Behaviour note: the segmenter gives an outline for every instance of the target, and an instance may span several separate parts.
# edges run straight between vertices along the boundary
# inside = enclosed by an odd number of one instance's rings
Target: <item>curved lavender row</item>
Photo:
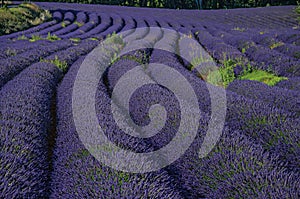
[[[152,18],[144,18],[144,19],[147,23],[149,27],[159,27],[158,24],[157,20],[156,20]]]
[[[281,76],[290,77],[300,76],[300,61],[294,61],[294,60],[283,55],[282,54],[263,47],[257,46],[252,46],[246,50],[245,54],[251,59],[257,63],[257,69],[268,70],[266,71],[271,70],[276,74]]]
[[[0,93],[0,121],[1,125],[0,134],[0,165],[1,169],[0,174],[1,179],[0,184],[0,198],[46,198],[49,194],[49,174],[48,139],[50,131],[51,117],[50,111],[51,103],[57,85],[62,76],[62,72],[54,65],[46,63],[38,63],[29,67],[23,71],[11,81],[3,87]]]
[[[235,184],[250,195],[245,195],[246,198],[252,197],[252,191],[257,193],[258,197],[271,190],[278,194],[287,194],[296,195],[300,192],[296,188],[299,184],[299,180],[297,180],[298,174],[285,172],[290,178],[285,181],[283,179],[271,178],[273,180],[261,181],[260,176],[280,175],[283,169],[280,162],[276,156],[272,156],[266,152],[260,145],[256,144],[254,140],[240,132],[225,128],[219,141],[212,151],[205,158],[198,158],[198,151],[202,143],[203,135],[199,135],[185,155],[168,168],[172,171],[176,171],[174,175],[186,190],[188,190],[190,195],[186,198],[215,198],[214,193],[218,190],[223,190],[229,194],[230,194],[230,187],[226,186],[226,182],[231,181],[236,178],[236,176],[249,174],[251,177],[258,184],[249,185],[245,184],[240,181],[236,181]],[[205,133],[205,131],[200,132]]]
[[[69,11],[65,13],[64,16],[64,21],[74,22],[76,20],[76,16],[73,12]]]
[[[198,35],[199,40],[201,37],[205,37],[203,38],[202,38],[201,43],[208,42],[204,39],[210,40],[208,39],[215,39],[217,38],[220,42],[224,41],[230,45],[234,46],[235,47],[240,51],[242,51],[242,49],[248,47],[248,45],[253,44],[253,42],[249,41],[249,36],[240,34],[234,33],[231,34],[225,31],[212,31],[211,33],[207,32],[204,28],[199,28]],[[194,33],[198,28],[198,26],[197,29],[194,29]]]
[[[89,21],[82,26],[80,27],[76,30],[67,34],[60,36],[62,38],[69,38],[74,37],[78,35],[85,34],[94,28],[99,25],[100,21],[97,14],[93,13],[89,14]]]
[[[208,48],[212,48],[213,46],[212,42],[211,41],[215,40],[214,42],[216,43],[217,42],[221,43],[222,41],[222,40],[218,38],[214,38],[214,36],[213,36],[206,30],[207,29],[201,26],[198,26],[192,30],[196,35],[196,39],[202,44],[206,47]]]
[[[109,91],[112,92],[115,85],[119,79],[121,77],[128,71],[139,65],[146,64],[147,58],[151,53],[151,49],[156,42],[162,37],[162,31],[159,29],[153,29],[153,28],[148,31],[148,28],[144,28],[140,29],[139,28],[129,34],[125,35],[124,42],[126,42],[126,46],[121,50],[119,60],[111,65],[108,70],[107,76],[108,86]],[[144,23],[137,23],[138,26],[144,25]],[[130,49],[135,49],[135,48],[140,49],[133,51]]]
[[[63,27],[64,25],[68,26],[72,23],[68,21],[62,21],[64,22],[59,23],[47,28],[42,30],[38,32],[35,32],[36,35],[47,35],[48,33],[52,33],[51,34],[56,31],[57,31],[65,28]]]
[[[298,30],[289,30],[289,31],[278,35],[277,38],[284,42],[285,43],[293,44],[299,46],[300,44],[300,35]]]
[[[104,132],[108,139],[121,148],[139,153],[144,153],[148,152],[153,151],[153,147],[149,144],[148,140],[143,139],[129,135],[122,131],[118,125],[121,123],[125,124],[127,129],[130,129],[131,131],[135,131],[134,126],[127,121],[128,120],[122,121],[121,119],[117,120],[113,117],[111,107],[110,105],[113,103],[118,107],[118,110],[114,112],[114,115],[118,115],[120,116],[124,115],[123,108],[121,104],[119,104],[117,100],[112,100],[106,91],[106,86],[102,82],[98,84],[98,89],[96,93],[96,111],[99,123],[99,125],[104,129]]]
[[[179,59],[182,59],[183,64],[187,69],[192,71],[192,73],[194,73],[199,76],[201,76],[201,74],[197,71],[200,70],[201,72],[205,72],[204,71],[207,65],[208,66],[213,67],[211,66],[217,67],[217,66],[213,59],[204,48],[198,44],[194,43],[196,40],[192,34],[193,30],[190,31],[189,29],[185,28],[179,28],[178,31],[183,34],[178,42],[178,51],[180,55]],[[192,60],[190,61],[194,63],[190,63],[186,60]],[[194,39],[192,39],[188,37],[192,37]]]
[[[151,106],[155,104],[159,104],[165,108],[167,115],[163,128],[156,134],[150,138],[144,139],[147,143],[151,143],[152,151],[157,150],[165,146],[173,139],[177,132],[179,127],[181,115],[180,105],[177,99],[174,94],[170,91],[158,85],[153,84],[149,84],[142,87],[135,91],[131,97],[129,107],[130,115],[135,123],[140,126],[148,125],[150,123],[150,119],[148,114]]]
[[[142,39],[140,40],[127,40],[126,47],[121,49],[120,55],[120,59],[113,63],[107,70],[107,71],[99,82],[98,89],[96,93],[96,108],[98,119],[100,124],[104,129],[108,129],[106,132],[107,137],[112,141],[125,148],[138,152],[145,152],[152,148],[148,143],[143,141],[140,139],[124,134],[121,130],[116,124],[116,122],[121,122],[123,123],[128,121],[115,121],[112,114],[111,108],[109,105],[113,103],[117,105],[118,109],[116,110],[115,114],[122,115],[125,113],[123,111],[124,107],[119,102],[121,96],[117,96],[118,98],[111,99],[110,97],[114,87],[117,82],[122,75],[131,69],[138,65],[147,61],[144,55],[150,55],[149,44]],[[132,46],[135,47],[139,47],[139,50],[135,51],[130,51]],[[126,126],[134,131],[134,127],[128,123]],[[125,41],[127,38],[125,36]]]
[[[284,170],[278,169],[270,173],[269,173],[267,169],[263,169],[254,174],[250,172],[246,172],[241,174],[238,174],[231,178],[219,184],[219,186],[213,193],[208,194],[208,198],[249,198],[247,197],[256,198],[295,198],[299,197],[299,191],[298,187],[300,186],[299,177],[293,173],[288,173]],[[276,182],[276,184],[272,183]]]
[[[54,11],[52,15],[52,18],[57,21],[62,21],[64,16],[63,15],[60,11]]]
[[[298,46],[290,44],[283,44],[282,46],[276,47],[273,49],[279,52],[287,55],[293,58],[300,59],[300,46]]]
[[[89,31],[82,35],[78,36],[78,38],[83,39],[94,36],[94,35],[101,34],[99,33],[103,32],[109,28],[113,23],[112,18],[110,18],[110,16],[106,14],[101,13],[100,15],[101,21],[101,23],[97,26]]]
[[[43,41],[39,41],[41,42],[39,43],[44,45],[40,45],[36,48],[26,52],[20,54],[14,57],[9,58],[2,61],[1,60],[0,71],[0,88],[7,82],[12,79],[15,75],[22,71],[25,68],[34,62],[35,62],[39,61],[40,57],[43,57],[60,50],[66,49],[72,45],[72,43],[68,41],[61,41],[55,42]]]
[[[300,91],[300,77],[294,77],[290,78],[288,80],[284,80],[276,84],[276,86],[284,88],[298,92]]]
[[[63,35],[64,35],[68,33],[76,31],[78,28],[79,30],[79,25],[76,23],[72,23],[71,25],[67,26],[67,27],[62,29],[52,33],[56,35],[58,36]],[[83,24],[86,22],[87,18],[86,13],[82,12],[80,12],[76,14],[76,22]]]
[[[136,20],[136,25],[137,29],[136,29],[130,35],[126,36],[125,41],[126,42],[128,42],[138,40],[143,38],[148,34],[149,30],[148,26],[147,25],[144,20]]]
[[[148,34],[141,40],[145,41],[153,46],[160,41],[163,37],[163,29],[162,31],[159,27],[155,27],[151,26],[149,31]]]
[[[60,37],[60,36],[74,31],[80,27],[76,24],[72,23],[73,24],[70,24],[66,27],[53,32],[51,32],[51,34],[55,34],[55,35]],[[40,35],[45,36],[49,33],[45,33]]]
[[[161,29],[157,27],[158,28],[149,27],[147,23],[143,20],[138,20],[137,23],[138,28],[133,31],[130,31],[130,32],[129,36],[128,33],[124,39],[124,42],[127,43],[120,53],[120,55],[124,55],[124,51],[126,56],[134,56],[131,58],[136,58],[140,62],[144,63],[145,59],[150,55],[150,49],[153,48],[154,44],[158,41],[163,37],[162,31]],[[136,51],[132,51],[132,49],[140,49]]]
[[[293,112],[300,116],[300,100],[299,102],[300,97],[300,93],[291,91],[277,87],[271,87],[263,83],[255,81],[247,80],[236,80],[229,84],[230,85],[226,88],[240,95],[246,96],[247,98],[258,99],[262,100],[268,103],[291,112]]]
[[[279,26],[277,27],[287,28],[294,27],[298,25],[296,19],[292,17],[288,17],[290,18],[287,20],[283,17],[287,17],[286,16],[278,17],[278,14],[276,13],[271,13],[273,14],[268,15],[270,14],[264,14],[262,17],[268,20],[267,21],[267,22],[271,22],[277,25]]]
[[[142,198],[146,197],[155,198],[182,198],[177,190],[173,190],[173,184],[166,172],[162,171],[144,174],[132,174],[115,171],[101,164],[93,158],[83,146],[76,133],[72,117],[72,86],[82,60],[80,60],[72,66],[62,82],[58,90],[58,122],[57,131],[58,133],[55,151],[54,171],[52,175],[52,193],[50,198],[130,198],[135,197]],[[104,102],[110,100],[104,92],[99,90],[101,94],[97,100]],[[95,104],[101,106],[100,102]]]
[[[251,37],[252,41],[253,41],[258,44],[260,44],[264,46],[270,46],[275,42],[276,42],[275,38],[278,33],[277,31],[272,31],[265,33],[261,34],[257,34]]]
[[[120,16],[123,18],[125,25],[120,32],[120,35],[121,33],[122,37],[126,37],[135,31],[135,30],[137,26],[136,22],[132,17],[126,16]]]
[[[118,15],[114,14],[111,15],[113,22],[113,24],[107,29],[99,34],[93,35],[94,37],[105,38],[108,34],[117,33],[122,30],[123,27],[125,26],[124,23],[123,19]]]
[[[211,111],[211,107],[209,93],[207,88],[205,82],[200,79],[196,77],[180,64],[175,54],[170,52],[165,51],[156,49],[154,49],[151,55],[149,63],[156,63],[163,64],[172,68],[176,70],[186,78],[187,80],[191,85],[194,90],[194,91],[198,98],[199,105],[199,109],[203,112],[209,115],[210,115]],[[165,39],[166,45],[162,45],[166,47],[168,43],[172,42],[172,40]],[[174,35],[173,42],[176,42],[176,35]],[[167,38],[171,38],[169,34]],[[161,41],[164,39],[160,40]]]
[[[226,121],[231,128],[239,130],[245,134],[255,139],[257,143],[260,143],[265,149],[271,153],[279,156],[280,160],[284,162],[287,169],[293,171],[299,171],[299,166],[300,158],[299,154],[300,148],[298,144],[300,141],[300,135],[297,133],[300,129],[299,117],[293,113],[275,107],[269,104],[267,104],[258,99],[254,100],[237,95],[227,90],[227,112]]]
[[[176,63],[179,61],[178,60],[175,54],[176,52],[177,47],[176,43],[179,37],[178,33],[174,31],[169,31],[166,29],[163,30],[163,37],[158,41],[154,44],[154,49],[151,55],[149,62],[152,63],[156,63],[168,65],[170,63]]]
[[[164,20],[159,20],[159,26],[163,28],[171,29],[173,28],[169,26],[171,25],[167,24],[169,23]]]
[[[60,51],[49,56],[44,58],[45,60],[49,61],[58,59],[59,60],[62,62],[64,62],[69,66],[78,59],[78,57],[85,55],[91,51],[99,44],[97,41],[89,40],[85,40],[83,41],[77,45],[66,49],[67,50]],[[69,69],[67,68],[63,71],[65,72]]]
[[[76,21],[80,23],[84,23],[83,24],[87,22],[88,22],[89,19],[87,13],[85,12],[80,12],[76,14]]]
[[[235,57],[240,58],[238,57],[243,57],[243,54],[235,47],[227,44],[222,41],[222,39],[216,38],[210,35],[211,34],[200,30],[196,36],[197,40],[207,48],[207,49],[213,57],[217,60],[223,60],[225,56],[226,60],[227,59]]]
[[[139,28],[125,35],[124,41],[126,44],[119,54],[120,58],[114,63],[110,66],[108,70],[107,75],[108,86],[109,92],[112,92],[115,85],[119,79],[121,77],[128,71],[139,65],[146,64],[147,58],[151,53],[151,49],[156,42],[163,36],[162,32],[158,27],[157,29],[151,28],[140,28],[150,24],[145,24],[145,21],[141,20],[137,24]],[[140,49],[136,50],[132,51],[132,49]]]
[[[165,50],[169,52],[177,53],[176,52],[176,43],[179,37],[178,33],[177,32],[165,30],[163,36],[159,41],[155,43],[154,48],[154,49],[157,48]]]
[[[36,48],[40,45],[44,43],[45,42],[39,41],[33,43],[26,40],[17,40],[19,41],[11,42],[7,42],[6,45],[1,45],[0,54],[0,59],[6,59],[10,57],[13,57],[26,51]]]
[[[140,28],[149,25],[145,23],[145,20],[138,20],[137,24],[133,23],[132,18],[126,19],[131,21],[130,26],[138,26],[138,28],[131,31],[127,31],[125,36],[122,28],[121,34],[124,38],[124,41],[127,45],[121,50],[120,55],[121,55],[120,60],[113,64],[109,69],[107,74],[109,90],[111,93],[116,83],[122,75],[136,66],[143,64],[147,62],[147,56],[149,56],[151,52],[150,50],[157,41],[161,39],[163,35],[161,30],[158,27],[157,29],[146,27],[148,28]],[[140,49],[136,51],[131,51],[131,49],[134,49],[136,48]],[[129,27],[125,25],[124,29]]]
[[[183,28],[182,27],[179,22],[178,22],[175,20],[167,20],[166,23],[171,27],[173,28],[171,29],[178,30],[179,28]]]
[[[299,51],[300,51],[300,47],[295,45],[289,44],[288,43],[286,44],[282,41],[277,38],[278,32],[276,31],[272,32],[270,32],[263,34],[258,34],[252,37],[251,40],[258,44],[263,46],[267,48],[270,48],[283,54],[287,55],[292,59],[290,60],[296,61],[300,58]],[[278,47],[275,46],[278,45]]]
[[[215,68],[215,70],[218,66],[213,57],[205,50],[204,45],[203,48],[201,43],[200,46],[193,44],[194,41],[198,39],[193,35],[197,35],[198,38],[202,31],[202,33],[203,33],[209,37],[211,36],[205,31],[205,30],[202,26],[199,30],[199,28],[193,28],[189,30],[185,28],[180,28],[179,31],[185,36],[178,41],[178,45],[180,57],[178,58],[182,61],[182,65],[189,70],[196,76],[202,79],[204,79],[204,75],[208,73],[208,70]],[[223,55],[226,56],[232,56],[233,53],[234,54],[242,58],[242,55],[238,53],[234,53],[236,52],[235,48],[234,51],[230,53],[232,54],[231,55]],[[185,38],[191,36],[194,40],[189,39],[191,38]],[[191,63],[187,60],[191,60],[192,63]]]
[[[107,74],[107,78],[108,84],[107,86],[110,93],[114,90],[113,89],[120,78],[127,72],[137,66],[141,64],[142,63],[137,62],[131,58],[126,58],[126,55],[122,57],[117,61],[112,64],[109,68]],[[134,56],[133,54],[132,56]]]
[[[66,28],[63,26],[70,26],[75,19],[75,15],[71,12],[66,12],[64,15],[63,22],[60,23],[50,27],[42,30],[36,33],[36,34],[41,35],[47,35],[49,33],[53,33],[62,29],[62,30]]]

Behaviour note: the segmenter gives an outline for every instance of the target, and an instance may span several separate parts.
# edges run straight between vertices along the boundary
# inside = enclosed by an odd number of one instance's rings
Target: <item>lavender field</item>
[[[0,198],[99,198],[103,199],[132,198],[192,198],[284,198],[295,199],[300,198],[300,26],[293,6],[285,6],[224,10],[178,10],[113,6],[38,2],[37,5],[52,12],[51,20],[26,30],[0,36]],[[126,172],[130,169],[116,169],[98,160],[84,144],[78,127],[75,114],[89,115],[89,111],[83,112],[89,107],[90,101],[84,94],[93,95],[96,120],[107,138],[121,148],[139,154],[153,152],[169,144],[180,128],[184,113],[193,117],[197,126],[195,136],[191,135],[188,127],[183,129],[192,142],[186,149],[180,144],[175,147],[184,153],[175,159],[170,153],[159,154],[160,162],[172,161],[160,169],[147,172]],[[87,100],[76,113],[74,100],[75,86],[79,75],[90,62],[86,61],[90,54],[109,39],[117,43],[117,48],[111,46],[106,48],[115,51],[127,52],[116,58],[114,53],[102,56],[111,62],[99,78],[94,92],[90,87],[83,88],[82,98]],[[182,100],[188,107],[185,111],[177,94],[159,82],[186,88],[173,74],[153,66],[156,63],[166,65],[187,81],[194,93],[199,113],[194,109],[193,100],[187,96]],[[159,132],[147,137],[134,136],[128,133],[140,126],[152,126],[152,106],[159,104],[164,108],[166,121],[159,123]],[[207,133],[213,124],[222,125],[220,136],[205,156],[198,156]],[[131,84],[122,84],[120,80],[135,83],[136,78],[127,75],[141,65],[138,72],[148,83],[131,92]],[[217,67],[220,80],[216,80],[212,71],[202,72],[210,66]],[[190,43],[193,39],[203,51],[200,57]],[[118,121],[115,116],[126,117],[126,107],[131,121]],[[131,168],[142,168],[149,162],[134,163]],[[87,74],[82,74],[88,85],[93,78]],[[224,113],[224,121],[211,122]],[[130,97],[128,108],[122,101]],[[90,119],[79,121],[89,125]],[[129,51],[125,44],[131,45],[133,51]],[[108,154],[112,153],[110,148],[104,148]],[[128,158],[128,166],[134,161]],[[118,43],[121,38],[126,43]],[[224,106],[224,112],[218,112]],[[88,137],[91,143],[94,137]]]

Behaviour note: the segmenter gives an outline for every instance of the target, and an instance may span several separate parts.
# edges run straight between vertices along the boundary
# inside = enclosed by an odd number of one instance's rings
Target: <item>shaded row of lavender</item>
[[[0,186],[0,198],[43,198],[49,196],[49,184],[50,160],[48,154],[51,149],[48,148],[48,141],[50,134],[52,119],[50,110],[57,84],[63,76],[61,71],[54,65],[46,63],[39,63],[31,66],[24,70],[11,81],[4,86],[0,92],[0,121],[1,125],[0,132],[0,164],[1,170],[0,175],[1,179]]]

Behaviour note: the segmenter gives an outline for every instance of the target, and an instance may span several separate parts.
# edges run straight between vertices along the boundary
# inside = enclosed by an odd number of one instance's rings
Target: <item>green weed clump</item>
[[[33,42],[44,39],[40,36],[38,35],[31,35],[31,38],[28,40],[31,42]]]
[[[50,41],[55,41],[60,40],[62,39],[58,37],[58,36],[54,34],[52,35],[49,31],[48,34],[46,38],[46,39]]]
[[[16,39],[19,40],[28,40],[28,38],[24,35],[20,36]]]
[[[276,76],[276,75],[266,71],[253,68],[250,64],[250,63],[245,62],[241,59],[237,59],[227,58],[224,55],[224,59],[222,62],[222,66],[218,68],[220,69],[214,71],[210,71],[206,79],[206,81],[212,84],[217,86],[221,86],[225,88],[232,82],[236,79],[258,81],[266,84],[270,86],[274,86],[275,85],[279,82],[283,80],[287,80],[287,78],[286,77],[282,77]],[[244,69],[242,71],[239,75],[235,75],[234,68],[238,66],[240,66]]]
[[[67,25],[67,22],[63,21],[62,23],[61,21],[61,25],[64,29]]]
[[[251,71],[253,72],[241,76],[240,79],[245,80],[250,80],[262,82],[270,86],[274,86],[275,85],[279,82],[283,80],[287,80],[289,78],[284,77],[280,77],[268,72],[261,70],[254,70],[255,71]]]
[[[271,46],[270,44],[270,49],[273,49],[284,45],[284,43],[282,42],[277,42],[273,43]]]
[[[81,23],[77,21],[75,21],[74,24],[75,24],[79,27],[80,27],[84,25],[84,23]]]
[[[68,39],[70,40],[77,43],[81,41],[81,39],[79,38],[72,38]]]
[[[59,56],[55,56],[55,58],[51,60],[43,59],[40,60],[40,62],[44,62],[51,63],[58,67],[60,69],[65,73],[66,73],[68,69],[68,65],[66,61],[62,61],[57,57]]]
[[[49,31],[48,34],[46,38],[44,38],[38,35],[31,35],[31,38],[28,38],[24,35],[18,37],[17,40],[29,40],[31,42],[35,42],[40,40],[44,40],[53,41],[61,40],[62,39],[58,37],[58,36],[54,34],[52,35]]]

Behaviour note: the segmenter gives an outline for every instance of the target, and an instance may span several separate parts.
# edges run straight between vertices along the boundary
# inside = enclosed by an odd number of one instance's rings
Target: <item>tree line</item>
[[[236,8],[259,7],[271,6],[282,5],[296,5],[298,0],[39,0],[37,1],[58,2],[78,3],[95,4],[101,4],[116,5],[127,6],[146,7],[161,8],[184,9],[227,9]]]

